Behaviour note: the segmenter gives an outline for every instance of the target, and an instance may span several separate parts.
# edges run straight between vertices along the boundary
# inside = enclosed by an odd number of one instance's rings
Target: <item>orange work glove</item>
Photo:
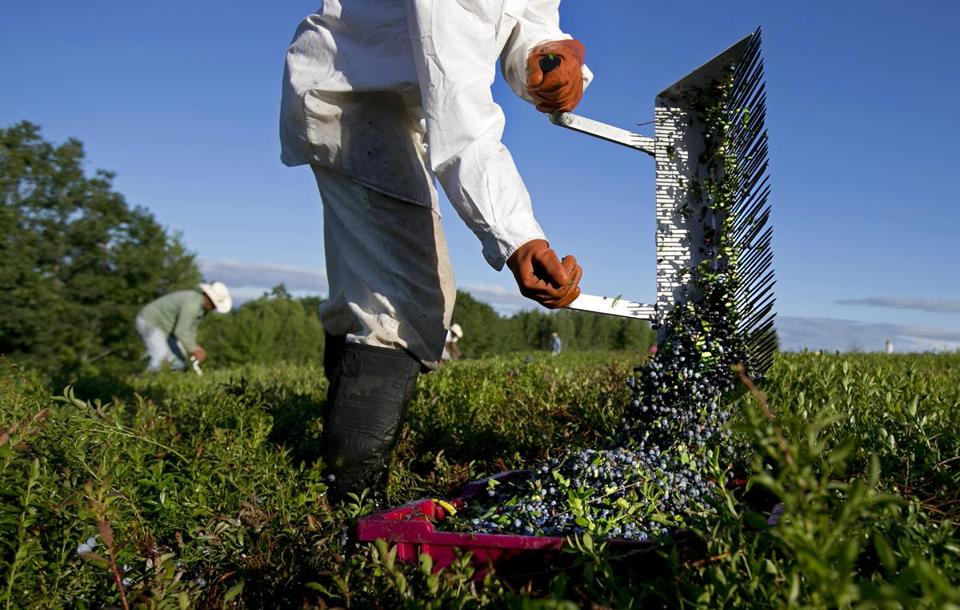
[[[544,43],[534,48],[529,54],[527,64],[527,91],[536,103],[537,110],[543,112],[570,112],[580,101],[583,94],[583,78],[581,69],[584,63],[585,53],[584,45],[576,40],[563,40]]]
[[[545,240],[538,239],[529,241],[516,250],[507,261],[507,265],[514,275],[522,295],[552,309],[566,307],[580,295],[579,283],[582,276],[582,268],[578,265],[574,256],[569,255],[560,260]]]

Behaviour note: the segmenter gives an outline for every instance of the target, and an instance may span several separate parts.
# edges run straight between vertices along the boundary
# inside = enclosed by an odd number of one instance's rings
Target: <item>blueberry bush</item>
[[[530,582],[500,581],[492,574],[476,581],[468,557],[435,574],[426,555],[418,565],[401,565],[388,545],[343,543],[344,528],[373,507],[366,499],[339,507],[328,504],[318,462],[319,414],[326,388],[319,367],[308,365],[247,366],[195,376],[175,375],[122,379],[96,385],[98,395],[79,396],[71,389],[52,395],[30,372],[2,360],[0,374],[0,608],[207,608],[314,607],[395,608],[499,607],[528,608],[623,607],[958,607],[960,539],[956,525],[960,500],[960,355],[780,355],[758,395],[746,390],[730,403],[727,429],[752,491],[783,507],[776,527],[724,486],[683,513],[683,529],[698,540],[695,554],[662,539],[642,566],[626,561],[602,538],[619,525],[591,512],[596,529],[571,536],[567,561]],[[507,469],[534,468],[602,445],[634,399],[628,383],[636,354],[594,353],[502,357],[453,363],[422,379],[395,457],[388,500],[392,505],[423,497],[451,498],[469,481]]]

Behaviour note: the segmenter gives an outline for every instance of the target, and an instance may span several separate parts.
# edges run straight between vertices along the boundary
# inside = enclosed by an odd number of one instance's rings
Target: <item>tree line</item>
[[[468,292],[458,291],[452,320],[463,327],[464,336],[460,343],[463,358],[475,358],[497,354],[547,349],[550,335],[557,331],[564,343],[564,350],[629,350],[644,351],[657,340],[647,322],[616,318],[566,310],[556,312],[536,311],[523,311],[508,317],[501,316],[489,305],[475,299]],[[316,311],[323,300],[316,297],[294,298],[281,285],[257,299],[246,303],[226,316],[211,316],[201,325],[200,342],[208,349],[211,365],[229,365],[256,362],[290,361],[295,362],[321,361],[325,336]]]
[[[112,186],[113,174],[102,170],[86,175],[82,143],[72,138],[58,146],[43,139],[38,125],[23,121],[0,132],[0,355],[48,375],[56,383],[67,383],[83,372],[131,372],[141,369],[143,349],[133,321],[141,306],[166,293],[196,286],[202,277],[194,255],[186,248],[179,235],[163,228],[146,208],[130,206]],[[515,351],[543,349],[552,331],[562,336],[565,349],[606,349],[643,350],[655,341],[647,323],[572,312],[526,311],[502,318],[489,306],[459,291],[453,319],[465,329],[460,350],[465,358]],[[211,355],[211,365],[282,361],[321,361],[324,335],[316,313],[320,298],[294,298],[280,285],[271,292],[244,304],[227,316],[209,316],[201,326],[200,339]]]
[[[561,338],[564,350],[630,350],[645,351],[656,342],[656,335],[647,322],[567,310],[552,312],[540,309],[522,311],[507,317],[499,316],[490,305],[476,300],[469,293],[458,291],[452,320],[463,327],[465,337],[460,341],[463,357],[480,357],[485,355],[511,352],[548,349],[550,336],[555,331]]]

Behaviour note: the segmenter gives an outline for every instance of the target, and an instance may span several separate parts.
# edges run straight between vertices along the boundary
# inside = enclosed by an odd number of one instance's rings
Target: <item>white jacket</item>
[[[374,189],[415,204],[437,208],[431,176],[436,176],[459,215],[480,239],[486,260],[498,271],[519,245],[545,236],[533,215],[529,196],[510,154],[501,141],[505,119],[491,92],[498,57],[508,84],[520,96],[530,101],[525,87],[528,51],[542,42],[571,38],[559,29],[558,0],[324,0],[324,6],[301,23],[286,54],[280,124],[281,158],[286,165],[317,164],[335,169]],[[584,67],[585,85],[592,78]]]

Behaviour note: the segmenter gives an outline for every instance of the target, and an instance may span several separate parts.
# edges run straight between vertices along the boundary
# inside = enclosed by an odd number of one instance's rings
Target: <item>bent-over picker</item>
[[[706,259],[715,261],[718,254],[711,246],[712,237],[728,219],[707,210],[714,210],[711,194],[695,187],[720,166],[737,173],[737,188],[729,214],[733,219],[733,241],[738,245],[739,259],[731,271],[738,286],[735,299],[748,356],[748,370],[758,377],[770,366],[775,345],[773,304],[772,227],[766,227],[770,215],[763,64],[760,52],[760,33],[759,29],[685,77],[662,91],[655,99],[655,138],[648,137],[570,113],[554,113],[550,119],[557,125],[646,153],[656,160],[656,302],[650,305],[620,298],[582,294],[570,305],[571,309],[649,321],[663,333],[662,321],[671,309],[698,297],[689,280],[689,272]],[[715,163],[716,147],[705,141],[704,111],[720,104],[729,128],[725,153],[732,157],[733,163]],[[720,90],[725,91],[725,99],[714,99]],[[728,87],[717,87],[728,79]]]

